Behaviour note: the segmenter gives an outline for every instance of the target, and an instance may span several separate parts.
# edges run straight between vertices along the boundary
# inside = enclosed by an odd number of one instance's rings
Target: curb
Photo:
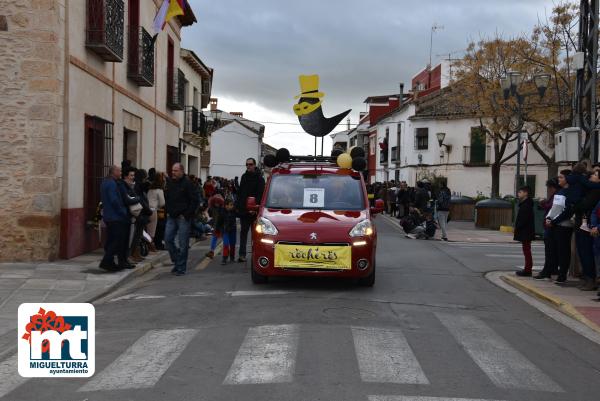
[[[534,297],[551,305],[557,310],[587,326],[589,328],[600,334],[600,326],[591,321],[578,311],[576,309],[573,305],[559,298],[551,296],[531,285],[524,283],[517,279],[501,274],[500,279],[506,283]]]

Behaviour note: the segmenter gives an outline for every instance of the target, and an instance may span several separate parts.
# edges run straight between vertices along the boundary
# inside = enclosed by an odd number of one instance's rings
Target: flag
[[[183,15],[186,5],[186,0],[164,0],[156,15],[153,22],[154,40],[158,34],[162,31],[170,19],[175,17],[179,15]]]
[[[527,139],[523,139],[522,144],[522,149],[521,149],[524,161],[527,162],[528,152],[528,139],[526,138]]]
[[[170,0],[164,0],[156,15],[153,22],[153,26],[154,36],[158,35],[162,30],[166,21],[167,12],[169,8]]]

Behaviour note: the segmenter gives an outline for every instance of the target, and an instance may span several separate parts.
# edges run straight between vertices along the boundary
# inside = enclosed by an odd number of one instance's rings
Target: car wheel
[[[366,277],[358,279],[358,284],[361,286],[370,287],[374,286],[375,280],[375,265],[373,265],[373,268],[370,274]]]
[[[254,268],[251,268],[251,274],[252,282],[255,284],[263,284],[267,283],[268,279],[268,277],[260,274],[256,272]]]

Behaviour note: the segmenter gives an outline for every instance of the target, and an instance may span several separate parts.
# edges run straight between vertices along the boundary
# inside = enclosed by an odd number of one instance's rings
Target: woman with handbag
[[[149,245],[150,252],[156,252],[157,250],[154,242],[156,234],[156,230],[158,221],[158,210],[164,208],[165,204],[164,191],[164,178],[162,173],[155,174],[154,180],[151,183],[147,195],[149,207],[153,211],[146,229],[152,240]]]

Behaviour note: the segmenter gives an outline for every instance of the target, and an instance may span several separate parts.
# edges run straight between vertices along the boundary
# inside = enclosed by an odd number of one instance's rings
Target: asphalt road
[[[192,273],[182,277],[171,276],[166,266],[96,305],[96,373],[92,379],[17,379],[8,372],[11,360],[0,362],[0,394],[3,400],[157,400],[248,400],[405,401],[482,400],[596,401],[600,399],[600,348],[483,278],[484,271],[514,268],[522,262],[517,244],[480,245],[409,240],[385,219],[377,218],[379,237],[376,285],[372,288],[361,288],[348,281],[305,279],[281,279],[260,287],[251,283],[248,267],[238,263],[221,266],[217,258],[205,268],[200,251],[192,251]],[[539,244],[534,247],[535,264],[543,263]]]

